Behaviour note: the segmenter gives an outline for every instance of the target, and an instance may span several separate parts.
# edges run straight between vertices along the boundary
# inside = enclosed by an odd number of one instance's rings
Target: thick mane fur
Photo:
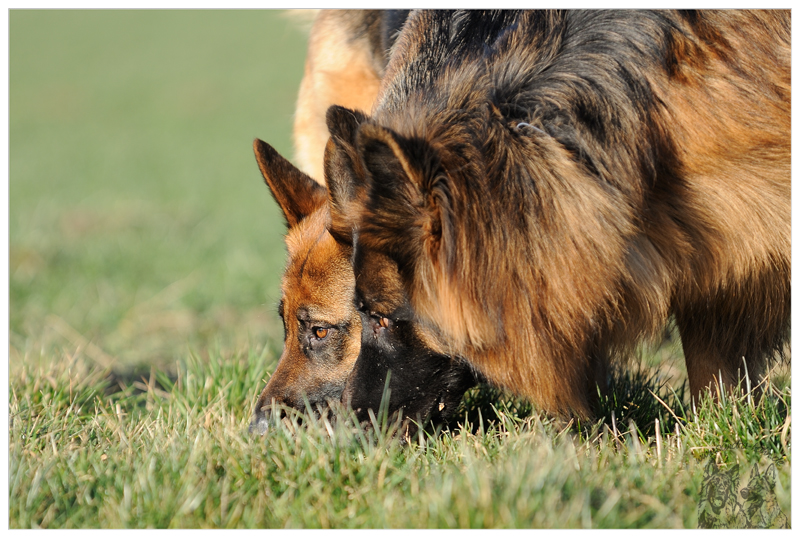
[[[440,329],[455,353],[467,358],[488,379],[527,396],[554,412],[588,413],[587,395],[610,356],[624,353],[642,338],[656,336],[673,314],[683,339],[689,370],[735,369],[741,356],[757,371],[767,356],[782,349],[788,325],[790,280],[790,127],[789,15],[785,12],[714,12],[696,13],[613,11],[522,12],[502,11],[480,21],[471,13],[413,12],[395,45],[372,117],[359,128],[357,143],[367,171],[368,197],[361,209],[359,247],[387,253],[396,261],[419,319]]]

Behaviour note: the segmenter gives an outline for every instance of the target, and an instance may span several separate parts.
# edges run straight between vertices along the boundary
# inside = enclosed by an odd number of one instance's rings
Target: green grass
[[[742,475],[776,462],[778,506],[790,518],[791,390],[787,375],[775,376],[761,400],[730,396],[720,405],[706,400],[693,412],[681,390],[685,379],[679,343],[669,338],[657,348],[644,350],[641,365],[616,372],[597,423],[566,424],[543,417],[528,403],[484,386],[469,392],[452,423],[402,445],[386,424],[365,430],[348,419],[276,423],[264,438],[251,437],[246,429],[257,394],[277,362],[282,331],[275,310],[284,258],[283,223],[255,165],[250,143],[258,136],[289,156],[291,121],[306,48],[304,24],[280,11],[10,11],[9,420],[9,524],[11,528],[230,527],[696,527],[706,461],[712,458],[726,470],[739,463]]]
[[[388,426],[364,430],[346,419],[275,423],[264,437],[249,436],[247,426],[260,373],[275,367],[273,353],[255,350],[231,356],[210,350],[210,361],[189,354],[173,379],[157,371],[138,380],[117,380],[77,355],[45,367],[23,368],[11,378],[9,494],[11,527],[250,527],[480,527],[695,527],[705,462],[710,456],[725,467],[764,468],[773,461],[778,469],[775,490],[781,511],[790,518],[790,388],[770,385],[760,402],[728,395],[724,407],[707,398],[691,417],[683,417],[680,409],[664,410],[662,418],[674,411],[678,431],[660,427],[660,438],[639,435],[636,423],[620,424],[616,435],[607,423],[564,426],[505,399],[488,404],[477,389],[464,401],[461,417],[439,433],[421,434],[404,447]],[[470,425],[464,418],[489,412],[493,418]]]

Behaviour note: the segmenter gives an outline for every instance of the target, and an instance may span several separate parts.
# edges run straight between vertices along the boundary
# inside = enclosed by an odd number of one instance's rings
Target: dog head
[[[259,167],[274,198],[282,210],[288,228],[286,239],[288,261],[282,280],[282,298],[278,309],[284,325],[284,349],[277,368],[259,397],[250,427],[251,431],[262,434],[267,430],[270,414],[284,406],[304,411],[307,403],[313,410],[339,401],[347,378],[359,354],[361,334],[361,318],[353,303],[355,281],[350,263],[351,246],[336,240],[329,232],[330,215],[327,189],[301,172],[263,141],[255,140],[254,148]]]
[[[422,422],[444,419],[454,411],[465,391],[478,382],[478,377],[467,363],[450,353],[446,342],[432,329],[420,323],[408,300],[400,273],[402,268],[394,258],[368,248],[355,248],[352,259],[355,278],[355,302],[361,317],[362,334],[360,355],[347,381],[342,399],[354,409],[358,418],[363,421],[368,420],[370,410],[386,409],[390,415],[401,411],[405,417]],[[357,240],[361,227],[369,224],[360,219],[363,207],[367,204],[365,184],[368,167],[376,164],[363,159],[364,151],[358,144],[359,132],[369,127],[368,118],[334,105],[328,112],[327,119],[331,138],[326,149],[325,170],[331,197],[331,233],[344,242]],[[395,238],[400,242],[414,239],[401,236]]]
[[[413,435],[418,424],[442,422],[455,411],[464,393],[478,382],[478,376],[467,363],[451,354],[432,330],[420,324],[409,304],[401,283],[396,263],[386,256],[377,254],[364,257],[357,250],[354,260],[356,271],[356,299],[362,322],[362,331],[360,355],[347,381],[342,400],[354,410],[358,419],[365,423],[369,418],[369,411],[383,409],[391,416],[401,412],[404,418],[416,421],[416,425],[405,422],[405,435]]]

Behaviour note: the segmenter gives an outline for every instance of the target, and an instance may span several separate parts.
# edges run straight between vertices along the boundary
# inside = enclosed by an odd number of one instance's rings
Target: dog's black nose
[[[262,395],[258,402],[248,429],[249,433],[257,435],[263,435],[268,431],[270,422],[276,420],[280,421],[286,414],[283,404],[272,398],[268,404],[263,403],[264,399]]]
[[[268,430],[269,426],[269,418],[267,413],[261,410],[257,410],[254,414],[249,426],[249,433],[261,436],[265,434]]]

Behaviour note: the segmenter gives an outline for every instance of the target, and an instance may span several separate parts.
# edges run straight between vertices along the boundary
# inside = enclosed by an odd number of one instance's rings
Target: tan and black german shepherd
[[[353,303],[354,279],[350,264],[351,246],[338,244],[327,231],[330,217],[322,168],[324,149],[329,137],[324,114],[335,102],[359,110],[371,109],[386,62],[384,35],[385,16],[379,11],[360,10],[320,11],[315,19],[310,36],[304,76],[299,93],[294,126],[295,151],[300,170],[281,157],[267,144],[256,139],[254,146],[257,162],[269,189],[282,211],[287,225],[286,243],[289,257],[282,281],[282,297],[278,309],[285,330],[284,347],[278,366],[258,399],[250,430],[265,433],[271,407],[277,405],[303,410],[306,402],[313,406],[339,400],[345,380],[351,371],[360,350],[361,321]]]
[[[756,379],[769,359],[786,348],[790,310],[790,13],[786,11],[422,11],[410,13],[394,46],[370,117],[335,108],[327,116],[332,139],[325,156],[331,200],[331,233],[340,238],[352,237],[356,298],[370,319],[386,320],[389,327],[408,322],[426,335],[425,345],[439,356],[461,356],[490,382],[525,396],[553,414],[590,416],[591,400],[611,358],[627,354],[639,341],[659,335],[669,319],[674,319],[681,337],[693,396],[718,380],[734,385],[746,370]],[[380,349],[365,352],[369,332],[365,328],[361,352],[342,396],[352,402],[377,389]],[[432,384],[448,371],[419,369],[418,385]],[[426,413],[430,400],[407,404],[405,414]]]
[[[343,388],[361,350],[362,330],[368,347],[381,346],[381,361],[369,390],[364,390],[360,418],[366,420],[369,409],[378,410],[385,388],[396,391],[392,410],[400,409],[410,398],[416,401],[433,400],[423,407],[436,410],[419,418],[423,420],[440,417],[454,409],[464,391],[476,381],[471,370],[465,363],[453,366],[451,358],[428,351],[414,327],[395,319],[390,328],[388,318],[375,318],[359,312],[354,301],[355,280],[351,266],[352,238],[348,233],[343,242],[330,234],[331,211],[321,169],[324,149],[329,137],[324,115],[332,103],[345,103],[358,109],[371,107],[393,38],[404,21],[406,11],[322,11],[312,29],[305,75],[301,86],[295,125],[297,159],[310,176],[295,167],[264,142],[257,140],[254,145],[258,165],[273,196],[283,212],[287,226],[286,243],[289,257],[282,281],[282,298],[278,309],[286,331],[284,349],[277,368],[259,397],[251,424],[251,431],[263,433],[267,430],[271,411],[286,408],[305,410],[307,404],[314,410],[340,400]],[[366,118],[362,114],[346,112],[348,118],[334,118],[341,134],[345,123],[354,128],[346,132],[346,144],[351,144],[357,122]],[[418,384],[419,377],[429,369],[448,370],[436,383]],[[421,368],[410,368],[413,357]],[[343,174],[333,166],[329,173]],[[402,289],[394,297],[403,300]]]

